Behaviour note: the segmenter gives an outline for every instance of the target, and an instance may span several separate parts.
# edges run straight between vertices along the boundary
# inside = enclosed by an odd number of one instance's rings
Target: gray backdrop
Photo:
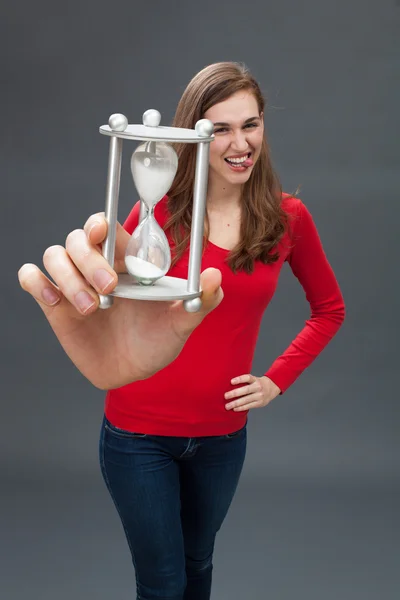
[[[63,353],[36,303],[18,287],[17,270],[25,262],[40,263],[46,246],[63,242],[69,231],[82,225],[91,213],[103,210],[109,142],[97,130],[113,112],[124,112],[131,122],[139,122],[146,108],[159,108],[167,125],[187,81],[206,64],[224,59],[247,62],[268,96],[267,129],[275,163],[287,192],[301,185],[301,197],[311,211],[346,300],[347,318],[337,337],[285,395],[266,408],[250,414],[248,458],[237,496],[217,541],[213,600],[338,600],[396,600],[399,596],[399,401],[397,369],[399,324],[398,209],[399,3],[394,0],[304,0],[168,2],[105,1],[53,2],[3,2],[1,25],[2,94],[1,165],[3,182],[2,251],[6,266],[2,283],[1,437],[1,597],[8,600],[28,598],[40,600],[134,598],[134,576],[123,531],[98,469],[97,448],[104,394],[90,386]],[[286,265],[263,325],[252,372],[261,375],[301,328],[309,313],[302,289]],[[119,218],[124,220],[137,196],[129,171],[129,150],[124,151]]]

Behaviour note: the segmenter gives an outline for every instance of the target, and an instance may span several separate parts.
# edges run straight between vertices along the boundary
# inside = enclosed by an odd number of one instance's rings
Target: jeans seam
[[[188,453],[191,457],[193,452],[196,448],[195,438],[189,438],[189,440],[187,446],[185,450],[179,457],[179,459],[184,458],[185,458]]]

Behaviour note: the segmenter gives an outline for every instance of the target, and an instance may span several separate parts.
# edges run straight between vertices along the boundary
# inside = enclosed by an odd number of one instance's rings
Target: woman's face
[[[236,93],[226,100],[213,106],[204,114],[204,118],[208,119],[214,123],[215,140],[210,144],[209,177],[217,182],[242,185],[249,179],[255,164],[259,157],[263,140],[264,130],[263,116],[259,114],[258,104],[253,94],[248,89]]]

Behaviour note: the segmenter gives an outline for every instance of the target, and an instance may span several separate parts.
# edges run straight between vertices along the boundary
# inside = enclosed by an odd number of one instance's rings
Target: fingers
[[[46,308],[50,309],[60,303],[62,299],[62,295],[58,289],[40,270],[36,265],[29,263],[25,264],[19,269],[18,274],[19,283],[24,290],[31,294],[46,313]]]
[[[90,243],[96,246],[102,243],[106,237],[107,233],[107,222],[103,213],[97,213],[90,216],[85,223],[83,228]]]
[[[90,244],[87,236],[83,230],[77,229],[70,233],[66,240],[66,251],[76,269],[67,268],[67,264],[65,258],[62,254],[57,255],[54,260],[62,261],[62,265],[56,266],[62,270],[65,269],[65,277],[70,277],[72,282],[74,281],[73,273],[77,274],[77,270],[81,274],[86,281],[99,293],[105,294],[110,293],[117,283],[118,279],[117,275],[100,253]],[[71,284],[76,287],[82,285],[82,277],[78,276],[76,283],[66,283],[69,288]],[[63,282],[56,282],[63,289]]]
[[[234,385],[241,383],[249,382],[253,382],[257,379],[254,375],[250,374],[246,374],[244,375],[238,376],[231,380],[231,383]]]
[[[76,267],[63,246],[51,246],[45,252],[43,258],[43,263],[47,271],[54,281],[66,299],[83,315],[93,312],[97,309],[99,303],[99,299],[93,288],[89,284]]]
[[[244,396],[238,400],[235,400],[226,404],[225,407],[228,410],[234,409],[234,411],[239,410],[247,410],[243,407],[256,407],[262,406],[262,394],[258,392],[253,392],[255,393],[250,393]]]
[[[262,387],[261,383],[258,378],[257,378],[252,375],[244,375],[231,380],[231,382],[233,385],[241,383],[246,381],[250,382],[246,385],[235,389],[225,393],[225,399],[229,399],[251,394],[262,394]]]
[[[101,255],[101,245],[107,235],[108,227],[107,222],[103,213],[96,213],[88,218],[83,228],[89,242]],[[126,248],[130,237],[129,233],[117,221],[116,232],[115,252],[114,261],[114,269],[116,273],[126,272],[126,268],[124,260]]]
[[[253,392],[256,393],[258,390],[254,387],[251,385],[246,385],[248,386],[241,387],[234,390],[228,391],[230,392],[225,393],[225,399],[229,399],[239,397],[246,395],[247,395]]]
[[[67,301],[75,307],[81,315],[85,315],[95,311],[99,304],[98,294],[109,294],[118,282],[117,272],[112,269],[101,253],[101,244],[107,236],[107,222],[103,213],[97,213],[89,217],[83,228],[75,230],[68,235],[65,246],[52,246],[45,251],[43,258],[44,266],[56,285],[35,265],[30,263],[23,265],[18,273],[19,282],[22,288],[33,296],[45,312]],[[130,237],[128,233],[117,222],[117,233],[115,251],[115,266],[119,268],[118,272],[126,271],[124,260],[126,246]]]
[[[262,393],[257,391],[249,391],[240,395],[242,396],[239,400],[235,400],[225,405],[227,409],[235,408],[241,406],[250,402],[260,402],[262,399]],[[230,399],[236,396],[229,396],[229,393],[225,395],[225,399]]]
[[[261,403],[256,401],[251,403],[247,402],[246,404],[233,408],[233,412],[240,412],[247,411],[254,408],[259,408],[263,405],[259,404]]]
[[[239,397],[239,400],[235,400],[226,404],[225,407],[228,410],[234,409],[234,412],[248,410],[251,408],[260,407],[262,404],[262,388],[261,383],[258,378],[250,374],[249,374],[234,378],[231,381],[232,384],[237,384],[245,382],[249,382],[248,384],[230,391],[224,394],[224,398],[228,400]]]

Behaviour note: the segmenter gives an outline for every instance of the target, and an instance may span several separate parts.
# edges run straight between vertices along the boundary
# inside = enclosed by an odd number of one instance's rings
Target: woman
[[[246,452],[247,411],[263,407],[287,390],[328,344],[343,322],[345,309],[339,286],[326,257],[310,212],[298,198],[283,194],[271,162],[264,134],[264,101],[258,84],[244,67],[235,63],[218,63],[205,68],[191,80],[179,103],[173,125],[192,128],[201,117],[213,121],[216,135],[210,147],[209,179],[202,269],[215,268],[222,272],[223,301],[215,279],[211,303],[175,360],[162,369],[159,361],[148,379],[128,378],[122,352],[104,363],[102,382],[109,367],[113,374],[105,386],[108,390],[100,440],[100,460],[103,476],[124,528],[136,573],[138,600],[209,600],[211,592],[212,561],[215,539],[235,494]],[[262,316],[275,291],[282,265],[287,262],[303,287],[311,309],[311,316],[285,352],[259,377],[250,372]],[[195,153],[194,145],[178,145],[179,167],[172,188],[156,207],[155,216],[167,235],[174,255],[169,276],[187,277]],[[91,217],[85,227],[86,235],[80,234],[65,252],[82,272],[82,255],[105,238],[105,225],[98,215]],[[122,259],[128,236],[139,223],[139,202],[118,233],[117,255]],[[93,318],[97,314],[95,304],[89,311]],[[151,371],[147,360],[143,377]],[[149,319],[153,303],[147,303]],[[127,326],[120,334],[128,336]],[[116,271],[123,269],[117,260]],[[161,312],[157,323],[162,326]]]

